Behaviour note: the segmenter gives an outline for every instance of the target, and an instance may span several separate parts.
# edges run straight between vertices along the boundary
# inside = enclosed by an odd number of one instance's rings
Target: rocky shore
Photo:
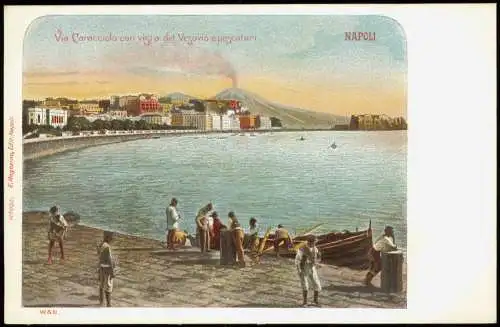
[[[260,265],[238,268],[219,266],[219,252],[213,252],[209,255],[201,255],[198,248],[186,248],[173,252],[165,250],[159,241],[129,235],[115,234],[113,248],[119,262],[119,270],[113,286],[112,305],[116,307],[238,307],[245,308],[258,307],[291,308],[300,306],[302,298],[299,280],[292,259],[263,257]],[[78,218],[74,220],[65,242],[65,261],[61,263],[56,252],[53,265],[47,265],[47,212],[28,212],[23,214],[23,254],[22,299],[24,307],[98,307],[98,296],[96,268],[96,246],[102,239],[102,230],[79,225]],[[367,288],[362,283],[365,272],[323,265],[319,272],[323,288],[320,297],[321,307],[340,308],[406,308],[406,264],[404,268],[404,291],[397,294],[386,294],[376,288]],[[375,286],[380,285],[380,275],[373,280]]]

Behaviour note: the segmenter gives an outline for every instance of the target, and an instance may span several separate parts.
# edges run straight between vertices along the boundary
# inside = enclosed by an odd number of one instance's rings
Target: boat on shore
[[[315,236],[318,238],[317,247],[321,253],[321,263],[332,265],[343,267],[347,267],[356,270],[365,270],[369,268],[369,263],[368,253],[373,244],[372,237],[371,220],[368,229],[361,231],[352,232],[348,231],[338,232],[332,232]],[[299,249],[305,245],[310,233],[294,237],[292,247],[287,249],[282,245],[279,250],[280,256],[287,257],[294,257]],[[263,255],[275,255],[274,248],[274,235],[270,234],[265,240]],[[261,238],[261,243],[265,238]]]

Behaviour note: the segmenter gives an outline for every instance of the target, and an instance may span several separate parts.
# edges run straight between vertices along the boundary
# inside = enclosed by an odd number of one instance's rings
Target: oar
[[[300,234],[295,237],[299,236],[303,236],[307,234],[312,232],[317,229],[324,224],[322,223],[320,223],[306,230],[301,234]],[[294,251],[296,252],[300,248],[307,242],[305,241],[300,241],[298,244],[294,245],[293,250]]]
[[[295,236],[295,237],[304,236],[306,234],[310,233],[318,228],[324,224],[325,223],[320,223],[316,225],[314,225],[314,226]]]

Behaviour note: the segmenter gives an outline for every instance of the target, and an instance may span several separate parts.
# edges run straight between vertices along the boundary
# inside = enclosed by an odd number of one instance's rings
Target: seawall
[[[31,160],[71,150],[74,150],[94,146],[127,141],[135,140],[147,137],[147,135],[141,134],[131,134],[129,135],[96,135],[77,137],[58,137],[50,138],[29,142],[23,142],[23,160]]]

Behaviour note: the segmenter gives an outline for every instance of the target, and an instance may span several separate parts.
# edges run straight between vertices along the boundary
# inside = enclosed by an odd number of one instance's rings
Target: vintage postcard
[[[407,309],[407,269],[412,263],[408,257],[407,198],[408,119],[408,43],[404,27],[395,19],[383,14],[297,14],[276,15],[241,12],[235,14],[123,13],[117,12],[42,15],[31,22],[24,33],[22,57],[22,121],[17,131],[22,147],[22,176],[8,183],[21,183],[20,219],[20,306],[46,319],[77,309],[82,321],[97,322],[110,308],[185,310],[202,308],[217,309],[286,309],[290,310],[357,309]]]

